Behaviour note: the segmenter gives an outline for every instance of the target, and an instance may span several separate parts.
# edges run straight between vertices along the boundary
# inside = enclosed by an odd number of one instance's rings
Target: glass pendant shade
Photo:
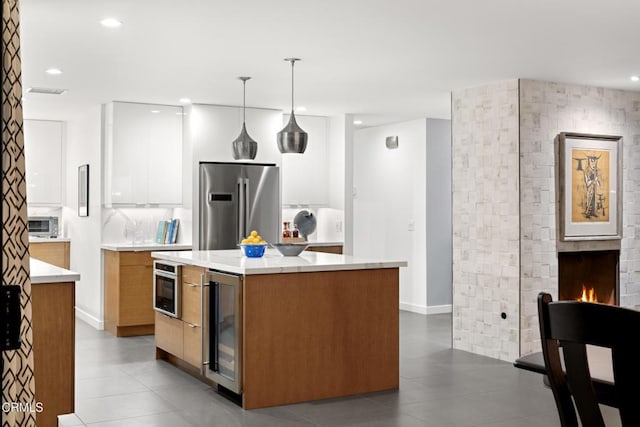
[[[296,122],[294,111],[294,63],[301,59],[297,58],[285,58],[285,61],[291,62],[292,70],[292,108],[290,118],[287,124],[277,135],[277,143],[280,153],[296,153],[301,154],[305,152],[307,144],[308,135]]]
[[[239,79],[243,81],[243,122],[241,131],[238,137],[232,142],[233,154],[233,158],[236,160],[254,160],[257,154],[257,143],[248,133],[246,129],[245,116],[245,105],[246,81],[250,79],[250,77],[239,77]]]

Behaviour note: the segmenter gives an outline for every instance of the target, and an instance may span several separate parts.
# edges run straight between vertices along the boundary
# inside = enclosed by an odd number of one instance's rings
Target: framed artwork
[[[560,239],[565,241],[580,240],[613,240],[622,238],[622,136],[595,135],[575,133],[560,133],[559,138],[559,187]]]
[[[89,164],[85,164],[78,167],[78,215],[81,217],[89,217]]]

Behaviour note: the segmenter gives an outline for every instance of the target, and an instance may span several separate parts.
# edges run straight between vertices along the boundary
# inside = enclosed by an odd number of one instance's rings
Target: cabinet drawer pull
[[[200,285],[187,282],[183,282],[188,286],[193,288],[198,287],[200,287],[198,286]]]
[[[191,328],[197,328],[198,326],[198,325],[187,323],[189,322],[184,322]]]

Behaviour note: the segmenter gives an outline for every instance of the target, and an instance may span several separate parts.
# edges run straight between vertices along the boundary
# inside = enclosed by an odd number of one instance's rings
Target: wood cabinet
[[[316,246],[310,245],[306,250],[308,251],[321,252],[337,254],[342,254],[343,252],[343,246],[341,245],[325,246]]]
[[[201,334],[202,330],[201,327],[187,322],[183,322],[183,357],[184,361],[200,369],[202,362]]]
[[[50,427],[57,426],[57,416],[74,412],[75,324],[75,282],[63,282],[61,283],[49,283],[33,284],[31,288],[33,345],[35,388],[35,401],[43,403],[43,411],[37,414],[38,427]]]
[[[116,336],[128,336],[154,334],[153,286],[153,261],[150,251],[115,251],[103,250],[105,301],[105,329]]]
[[[201,315],[202,276],[205,272],[204,268],[189,266],[183,266],[181,276],[182,295],[181,306],[181,319],[176,319],[156,312],[156,327],[155,331],[156,347],[180,359],[198,369],[202,366],[202,347],[201,336],[202,332]],[[166,355],[159,352],[157,356],[161,358]]]
[[[174,318],[158,312],[155,313],[156,328],[155,335],[156,347],[160,348],[168,352],[181,359],[183,358],[183,322],[179,319]]]
[[[37,259],[62,268],[69,269],[70,267],[70,242],[29,242],[29,248],[30,256]]]
[[[243,408],[252,409],[399,388],[399,268],[357,270],[245,275],[243,287]]]
[[[120,102],[114,102],[107,105],[106,114],[104,166],[105,180],[104,203],[108,205],[178,205],[182,203],[182,130],[183,108],[179,106],[158,105]]]
[[[27,191],[27,203],[32,206],[43,205],[61,206],[63,181],[62,168],[63,144],[63,122],[57,121],[33,120],[24,120],[24,136],[25,164]]]

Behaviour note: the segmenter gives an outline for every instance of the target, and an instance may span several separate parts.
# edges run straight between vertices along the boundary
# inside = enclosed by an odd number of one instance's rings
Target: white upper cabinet
[[[106,105],[105,124],[105,164],[104,203],[108,205],[112,204],[133,205],[182,205],[182,173],[183,107],[177,106],[114,102]]]
[[[329,176],[328,153],[328,130],[329,122],[327,117],[317,116],[296,116],[296,120],[301,128],[308,133],[308,144],[304,154],[282,154],[282,205],[314,205],[329,206]],[[283,119],[285,124],[289,122],[289,115],[285,115]]]
[[[62,206],[62,178],[63,122],[56,121],[24,120],[24,137],[27,201],[28,205],[49,205]]]

